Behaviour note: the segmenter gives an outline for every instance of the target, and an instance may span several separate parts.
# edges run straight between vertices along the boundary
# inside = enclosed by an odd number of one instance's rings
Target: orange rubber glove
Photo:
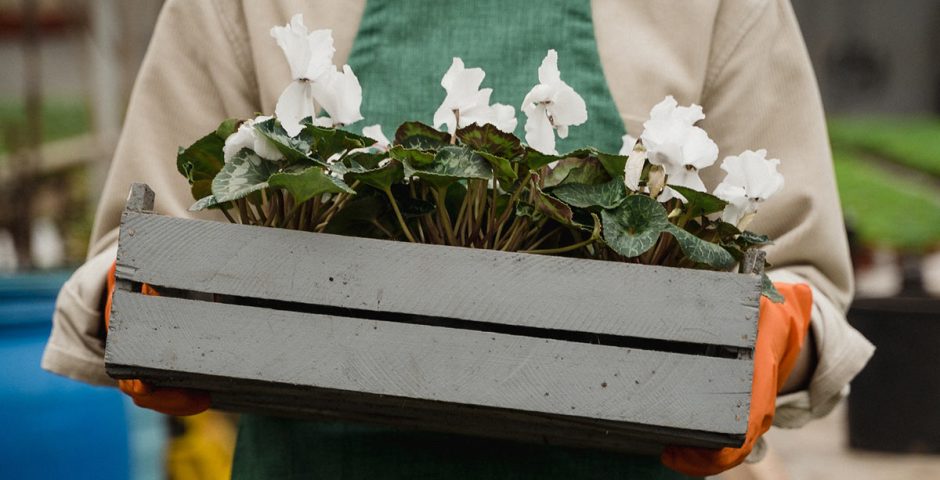
[[[169,415],[178,416],[185,416],[198,414],[208,409],[210,405],[210,397],[208,392],[198,390],[175,388],[158,388],[136,379],[118,380],[119,389],[133,399],[135,405]],[[107,278],[107,296],[104,315],[106,329],[109,325],[111,308],[116,283],[115,279],[116,261],[109,270]],[[148,285],[144,284],[141,291],[146,295],[160,296],[158,292]]]
[[[777,289],[786,300],[781,304],[773,303],[765,297],[761,298],[758,334],[755,348],[751,404],[745,443],[739,448],[710,449],[686,447],[667,447],[660,457],[664,465],[681,473],[692,476],[705,476],[718,474],[743,462],[754,446],[758,438],[770,428],[773,420],[777,393],[783,385],[796,362],[808,331],[812,305],[812,291],[806,284],[774,283]]]

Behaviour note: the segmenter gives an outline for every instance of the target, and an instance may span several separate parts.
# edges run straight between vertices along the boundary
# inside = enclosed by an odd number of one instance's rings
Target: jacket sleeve
[[[115,259],[118,227],[129,186],[133,182],[148,183],[157,194],[155,208],[160,213],[177,217],[193,217],[188,208],[193,202],[187,181],[176,170],[175,159],[178,146],[189,144],[216,127],[221,120],[232,117],[246,118],[259,109],[258,91],[249,51],[243,16],[237,2],[228,2],[224,7],[216,0],[195,2],[179,0],[168,0],[162,10],[132,93],[123,128],[97,210],[87,260],[64,285],[57,299],[52,332],[42,359],[42,367],[55,373],[94,384],[114,384],[104,371],[104,333],[101,306],[107,269]]]
[[[847,384],[862,368],[873,353],[873,346],[848,324],[844,314],[853,295],[853,281],[842,214],[834,174],[824,115],[816,81],[798,25],[789,0],[723,2],[717,19],[711,56],[701,101],[707,116],[702,125],[716,141],[724,154],[737,154],[744,150],[766,148],[770,158],[779,158],[785,181],[783,190],[764,204],[749,229],[769,235],[776,242],[766,250],[773,266],[770,275],[775,281],[806,282],[813,288],[814,306],[811,325],[816,344],[818,361],[807,390],[780,397],[775,425],[796,427],[815,417],[826,415],[847,392]],[[714,186],[718,179],[713,177],[709,183]],[[712,174],[723,172],[714,167]]]

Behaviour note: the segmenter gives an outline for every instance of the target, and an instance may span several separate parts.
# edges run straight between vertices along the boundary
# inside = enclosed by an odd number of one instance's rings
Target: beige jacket
[[[708,116],[702,123],[724,155],[765,147],[772,157],[781,159],[786,188],[765,204],[751,228],[777,240],[768,250],[776,278],[809,283],[814,288],[815,306],[812,322],[818,353],[818,364],[807,391],[780,398],[779,424],[794,426],[829,412],[845,392],[848,383],[871,356],[873,347],[845,321],[844,313],[853,293],[852,276],[820,98],[802,38],[788,0],[592,0],[596,36],[603,69],[618,108],[630,132],[637,136],[651,107],[669,93],[683,104],[700,103]],[[293,13],[302,12],[309,27],[334,29],[337,63],[342,64],[349,55],[365,1],[293,0],[271,1],[232,0],[168,1],[161,15],[131,99],[125,125],[99,206],[87,261],[64,286],[58,298],[53,330],[41,365],[48,370],[94,384],[112,384],[103,367],[101,302],[106,270],[115,257],[118,221],[131,182],[147,182],[156,192],[156,210],[165,215],[223,219],[213,212],[189,213],[192,201],[186,180],[175,170],[176,147],[188,144],[215,128],[224,117],[251,117],[257,112],[273,113],[277,97],[290,80],[287,63],[268,31],[272,26],[285,24]],[[720,170],[716,166],[705,172],[707,186],[714,189]]]

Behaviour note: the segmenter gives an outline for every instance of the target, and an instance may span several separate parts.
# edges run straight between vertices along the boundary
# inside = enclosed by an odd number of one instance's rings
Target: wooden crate
[[[106,354],[107,371],[115,378],[140,378],[158,385],[192,387],[211,391],[214,407],[238,411],[346,420],[563,445],[655,454],[665,444],[711,447],[740,446],[746,432],[760,291],[759,275],[714,272],[367,239],[169,217],[152,214],[153,191],[137,183],[122,218],[117,265],[118,290],[114,296]],[[159,298],[136,293],[142,282],[159,288]]]

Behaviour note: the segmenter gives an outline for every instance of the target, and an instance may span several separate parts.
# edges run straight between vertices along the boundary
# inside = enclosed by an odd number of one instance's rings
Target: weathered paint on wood
[[[667,353],[439,327],[301,313],[116,292],[112,317],[115,327],[109,334],[108,362],[127,365],[375,394],[611,420],[725,433],[739,432],[745,427],[751,381],[749,363],[730,359]],[[130,313],[133,321],[122,321]]]
[[[642,453],[657,453],[664,445],[684,445],[711,448],[740,445],[744,436],[607,421],[570,416],[541,414],[520,410],[509,410],[368,394],[246,380],[237,381],[223,377],[132,367],[112,366],[112,374],[119,378],[141,378],[164,386],[203,389],[211,392],[213,408],[297,418],[327,419],[386,425],[400,428],[438,431],[575,447],[594,448]]]
[[[129,192],[127,201],[125,207],[125,212],[152,213],[154,207],[155,195],[153,191],[148,185],[140,183],[133,183]]]
[[[132,281],[203,292],[358,309],[634,337],[752,348],[755,340],[760,280],[756,275],[644,266],[630,264],[357,238],[175,218],[129,212],[124,217],[118,256],[119,276]]]
[[[142,378],[159,385],[202,388],[212,392],[215,407],[292,416],[311,416],[571,446],[656,454],[663,445],[717,447],[741,445],[746,428],[759,297],[759,276],[674,269],[353,238],[153,216],[153,193],[144,185],[135,186],[122,219],[117,274],[121,290],[116,293],[106,355],[107,371],[117,378]],[[657,345],[699,344],[713,352],[729,346],[741,356],[736,359],[651,350],[649,341],[641,348],[583,343],[543,332],[573,332],[652,340]],[[171,296],[149,297],[130,292],[141,281],[163,288]],[[758,272],[763,259],[752,255],[742,267]],[[309,305],[330,307],[341,316],[312,313]],[[234,296],[237,304],[213,303],[217,294]],[[246,307],[246,301],[277,308]]]

